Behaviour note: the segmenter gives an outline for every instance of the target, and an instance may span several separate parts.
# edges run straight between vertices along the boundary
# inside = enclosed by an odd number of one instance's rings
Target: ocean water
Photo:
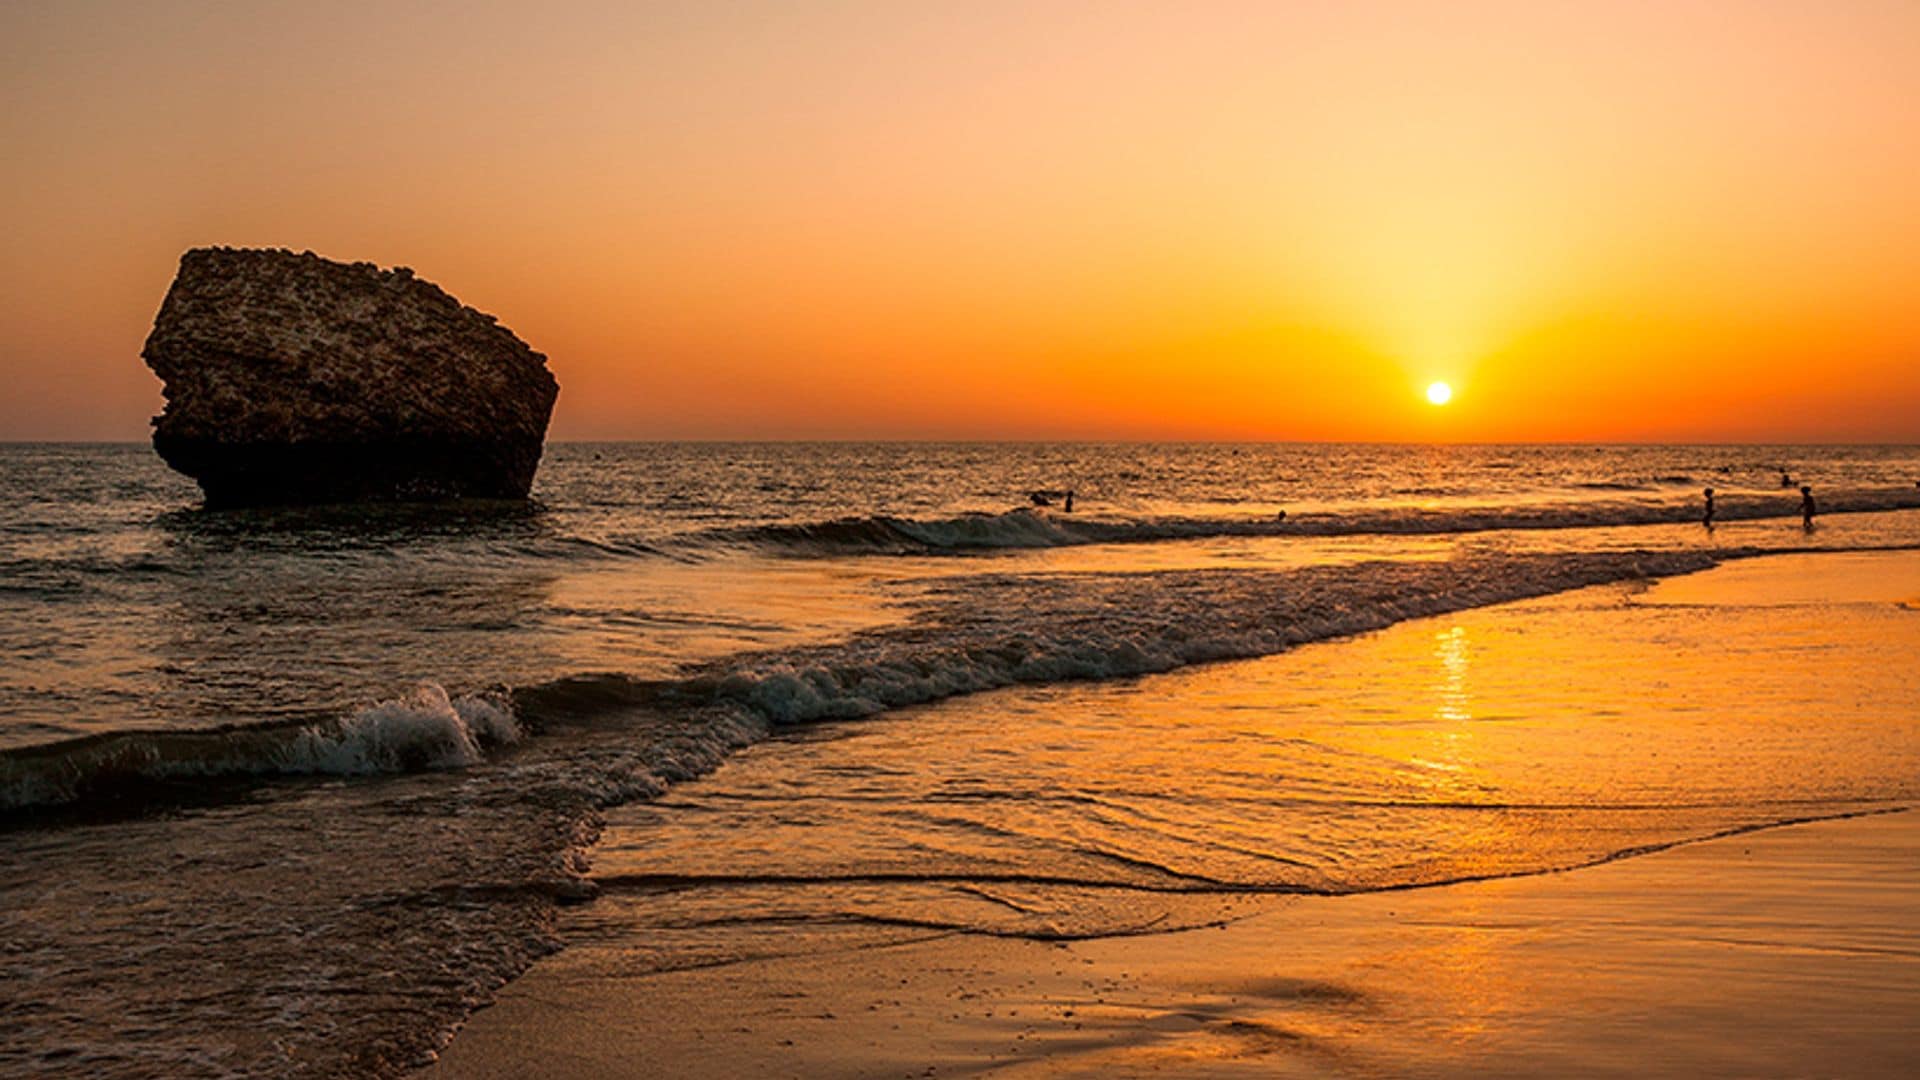
[[[1388,888],[1579,865],[1732,829],[1886,806],[1914,795],[1918,705],[1898,680],[1844,698],[1797,675],[1824,661],[1858,673],[1914,642],[1912,609],[1871,605],[1806,629],[1800,617],[1661,601],[1646,582],[1781,552],[1911,550],[1920,544],[1920,448],[566,444],[550,447],[531,505],[211,512],[143,446],[0,446],[0,1071],[79,1075],[388,1075],[429,1059],[463,1015],[557,941],[556,918],[634,943],[621,962],[643,972],[794,947],[954,930],[1050,937],[1149,932],[1224,918],[1264,896]],[[1814,487],[1822,515],[1808,531],[1780,470]],[[1460,681],[1470,669],[1500,688],[1489,715]],[[1699,522],[1704,486],[1718,492],[1717,527]],[[1567,724],[1596,732],[1570,759]]]
[[[1132,680],[1025,685],[906,709],[879,721],[789,729],[737,754],[704,781],[608,811],[591,870],[601,896],[567,918],[567,939],[620,974],[685,969],[766,956],[874,948],[956,931],[1057,941],[1187,929],[1253,913],[1285,897],[1361,892],[1579,867],[1777,824],[1905,808],[1920,796],[1920,686],[1899,658],[1920,655],[1920,556],[1908,551],[1822,555],[1811,583],[1804,559],[1757,558],[1658,583],[1630,580],[1402,622],[1376,632],[1247,661],[1195,666]],[[1727,595],[1698,592],[1738,573],[1750,577]]]

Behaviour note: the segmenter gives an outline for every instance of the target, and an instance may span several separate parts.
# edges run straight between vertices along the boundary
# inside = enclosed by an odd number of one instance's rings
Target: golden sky
[[[413,268],[547,352],[561,385],[554,438],[1117,438],[1920,441],[1920,3],[1872,2],[1018,3],[196,4],[21,1],[0,6],[0,439],[144,438],[160,392],[137,354],[182,249],[205,244],[278,246]],[[1454,384],[1452,405],[1425,404],[1432,380]]]

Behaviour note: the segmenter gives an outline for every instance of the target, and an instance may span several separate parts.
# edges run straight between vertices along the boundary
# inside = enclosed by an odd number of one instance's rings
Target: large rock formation
[[[199,481],[210,506],[389,500],[527,497],[558,388],[542,356],[505,328],[402,267],[386,272],[369,263],[344,264],[291,251],[210,248],[187,251],[145,344],[142,358],[165,383],[166,408],[154,421],[154,448],[169,465]]]

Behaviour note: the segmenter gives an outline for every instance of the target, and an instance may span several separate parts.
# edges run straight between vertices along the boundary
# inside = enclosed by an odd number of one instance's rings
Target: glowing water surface
[[[1765,557],[1662,583],[1613,585],[1410,623],[1261,660],[1206,666],[1137,680],[1010,690],[787,735],[743,751],[711,775],[652,803],[616,809],[593,863],[607,895],[573,916],[569,937],[606,947],[608,962],[639,971],[839,945],[864,945],[947,928],[1045,938],[1156,931],[1250,911],[1278,893],[1367,890],[1575,866],[1734,829],[1904,803],[1920,796],[1920,688],[1908,667],[1920,650],[1920,555],[1887,553]]]

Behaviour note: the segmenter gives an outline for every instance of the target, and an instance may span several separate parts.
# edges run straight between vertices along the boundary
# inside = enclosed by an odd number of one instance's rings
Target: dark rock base
[[[239,443],[154,435],[154,450],[173,468],[197,480],[210,508],[365,502],[422,502],[452,499],[526,499],[544,446],[541,442],[405,439],[347,443]]]

